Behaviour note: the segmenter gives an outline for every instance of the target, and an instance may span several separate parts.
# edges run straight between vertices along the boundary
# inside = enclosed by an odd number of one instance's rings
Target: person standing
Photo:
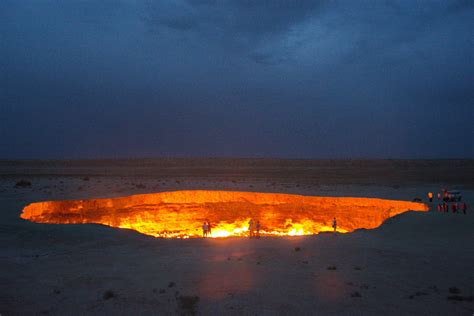
[[[439,202],[441,198],[441,194],[439,191],[437,194],[437,199]]]
[[[337,222],[335,217],[334,216],[332,226],[334,230],[335,233],[337,229]]]
[[[254,235],[254,223],[253,219],[250,219],[248,226],[249,233],[249,237],[253,237]]]
[[[465,215],[466,215],[467,207],[466,203],[464,201],[461,205],[461,209],[464,214]]]
[[[203,238],[207,237],[208,229],[207,222],[204,222],[202,226],[203,236]]]
[[[445,189],[443,189],[443,201],[448,202],[449,202],[448,191]]]
[[[211,225],[210,221],[207,221],[207,235],[210,236],[211,236]]]
[[[259,238],[260,238],[260,230],[261,226],[259,221],[257,221],[256,226],[256,237]]]
[[[428,195],[429,202],[432,202],[433,198],[433,194],[430,190],[430,193],[429,191],[427,195]]]

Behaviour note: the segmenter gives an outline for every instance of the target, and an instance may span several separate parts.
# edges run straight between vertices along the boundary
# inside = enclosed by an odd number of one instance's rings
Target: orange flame
[[[325,231],[333,231],[332,222],[333,218],[337,218],[337,231],[344,233],[360,228],[370,229],[378,227],[388,218],[407,211],[427,211],[428,207],[421,203],[370,198],[336,197],[322,197],[269,193],[218,191],[176,191],[103,199],[55,201],[32,203],[23,209],[21,218],[40,223],[70,224],[85,223],[95,223],[114,227],[132,229],[141,233],[157,237],[176,238],[202,237],[202,226],[204,221],[210,221],[212,229],[210,237],[244,236],[248,234],[248,224],[250,219],[259,220],[262,226],[259,234],[266,236],[292,236],[316,234]]]

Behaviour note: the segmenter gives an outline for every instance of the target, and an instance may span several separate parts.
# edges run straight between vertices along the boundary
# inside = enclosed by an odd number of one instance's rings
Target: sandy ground
[[[0,315],[48,314],[194,314],[211,315],[378,314],[472,315],[474,311],[474,209],[473,161],[412,162],[406,161],[349,162],[273,161],[255,160],[247,161],[229,160],[207,161],[181,160],[151,161],[119,162],[0,162]],[[22,207],[33,201],[120,196],[141,193],[189,189],[209,189],[291,193],[336,196],[362,196],[410,200],[416,197],[424,198],[427,191],[437,192],[442,187],[461,189],[470,208],[468,214],[406,213],[391,219],[377,229],[346,234],[324,234],[302,237],[247,239],[240,238],[176,240],[151,238],[134,232],[95,225],[49,225],[30,223],[19,218]],[[32,188],[15,188],[15,182],[21,179],[31,180]]]

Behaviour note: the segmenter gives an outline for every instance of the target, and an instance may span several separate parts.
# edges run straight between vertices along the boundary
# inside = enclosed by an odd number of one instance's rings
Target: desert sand
[[[341,315],[407,315],[472,315],[474,311],[474,160],[413,161],[407,160],[359,160],[337,161],[243,159],[144,159],[140,160],[64,161],[0,161],[0,315],[105,315],[149,314],[154,315],[192,314],[203,315],[310,315],[316,314]],[[417,196],[432,207],[430,212],[409,212],[391,218],[374,230],[359,230],[352,233],[323,233],[315,236],[287,237],[200,239],[166,239],[150,237],[133,231],[92,224],[82,225],[60,225],[31,223],[20,218],[21,209],[30,203],[40,201],[116,197],[134,194],[196,189],[288,193],[319,196],[375,197],[410,201]],[[425,196],[428,191],[438,192],[442,188],[461,190],[469,207],[467,215],[435,212],[436,202],[429,204]],[[22,179],[30,181],[32,187],[14,187]]]

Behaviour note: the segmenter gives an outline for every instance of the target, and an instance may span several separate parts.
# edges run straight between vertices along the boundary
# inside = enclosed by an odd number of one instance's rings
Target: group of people
[[[443,212],[448,213],[451,209],[452,213],[457,213],[457,212],[465,214],[467,213],[467,205],[465,202],[461,202],[461,195],[457,196],[450,196],[450,192],[443,188],[442,192],[437,192],[437,201],[438,199],[437,210],[439,212]],[[430,202],[434,201],[433,200],[433,193],[428,191],[427,196]]]
[[[467,210],[467,204],[464,202],[452,202],[451,205],[451,209],[452,213],[463,212],[461,213],[466,214]],[[440,212],[445,212],[445,213],[449,212],[450,207],[449,202],[445,202],[441,203],[438,203],[437,207],[437,211]]]
[[[249,236],[250,238],[254,237],[259,238],[260,236],[260,232],[261,226],[260,221],[257,220],[256,222],[252,219],[251,218],[248,224],[248,228]]]
[[[254,238],[259,238],[260,236],[261,224],[259,220],[255,221],[253,220],[255,219],[250,219],[248,225],[248,229],[249,237],[251,238],[256,237]],[[203,224],[202,226],[203,238],[210,237],[211,235],[211,224],[209,220],[206,220]],[[332,226],[334,230],[335,233],[337,229],[337,222],[335,216],[332,221]]]

